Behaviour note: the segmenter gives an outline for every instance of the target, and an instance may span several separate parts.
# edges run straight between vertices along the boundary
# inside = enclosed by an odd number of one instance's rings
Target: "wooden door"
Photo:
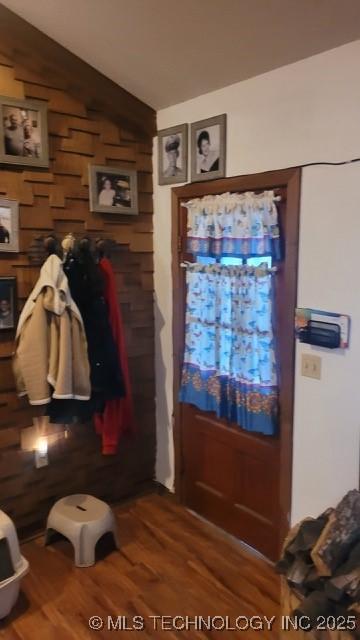
[[[288,529],[291,500],[292,438],[294,372],[294,315],[296,300],[300,175],[299,168],[193,184],[173,189],[173,327],[174,349],[174,430],[176,473],[176,493],[184,504],[273,560],[278,557],[282,541]],[[280,369],[280,423],[278,436],[272,437],[254,434],[224,420],[218,419],[214,413],[201,411],[192,405],[178,402],[178,396],[184,347],[185,291],[185,271],[180,267],[181,261],[193,259],[186,252],[186,222],[187,210],[181,203],[190,198],[227,192],[257,191],[273,189],[282,197],[278,208],[283,247],[283,260],[277,264],[275,307],[275,331]]]

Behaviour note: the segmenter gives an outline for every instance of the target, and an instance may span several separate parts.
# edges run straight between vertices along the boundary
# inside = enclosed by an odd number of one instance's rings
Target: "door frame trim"
[[[281,334],[282,344],[286,344],[286,360],[282,375],[282,412],[281,421],[282,435],[280,443],[280,482],[279,486],[280,522],[280,539],[284,540],[289,528],[292,490],[293,432],[295,370],[294,318],[297,296],[298,257],[301,177],[301,168],[292,168],[189,184],[179,187],[172,188],[172,263],[173,309],[172,335],[173,339],[173,431],[175,458],[175,494],[181,503],[185,497],[182,480],[183,466],[181,423],[181,405],[178,401],[178,393],[180,385],[185,311],[183,297],[180,293],[183,289],[184,279],[184,270],[180,268],[178,255],[182,248],[179,243],[181,219],[181,202],[193,198],[230,192],[261,190],[286,189],[286,212],[285,221],[286,253],[284,265],[284,276],[285,288],[283,301]]]

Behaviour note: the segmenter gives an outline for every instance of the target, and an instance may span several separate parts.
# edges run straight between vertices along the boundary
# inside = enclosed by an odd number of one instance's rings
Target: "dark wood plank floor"
[[[249,553],[221,532],[200,520],[168,498],[150,494],[116,510],[121,546],[121,552],[113,551],[105,554],[105,544],[100,544],[99,554],[101,559],[94,567],[83,569],[74,567],[70,544],[63,539],[44,549],[42,537],[22,545],[22,553],[30,561],[31,571],[22,582],[22,593],[18,603],[8,619],[0,624],[0,637],[9,640],[74,640],[112,638],[119,637],[133,639],[159,638],[204,640],[208,638],[276,639],[278,635],[275,625],[270,631],[249,630],[245,631],[196,630],[193,625],[190,630],[162,629],[162,625],[171,624],[149,616],[189,616],[192,621],[195,616],[228,616],[228,626],[233,626],[237,616],[279,616],[279,580],[269,564]],[[107,616],[122,616],[123,631],[107,629]],[[90,616],[100,616],[104,621],[104,628],[97,631],[88,629]],[[143,616],[145,629],[127,631],[124,626],[132,627],[134,616]],[[177,618],[176,625],[181,626],[182,620]]]

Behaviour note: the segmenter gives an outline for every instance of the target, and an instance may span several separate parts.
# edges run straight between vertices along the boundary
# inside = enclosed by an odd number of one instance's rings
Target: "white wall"
[[[307,515],[317,515],[321,510],[337,501],[349,489],[359,485],[359,434],[360,414],[357,399],[360,395],[360,287],[356,286],[358,239],[360,231],[360,163],[337,167],[310,167],[304,170],[302,184],[298,304],[352,315],[351,349],[343,353],[322,351],[322,380],[316,381],[301,377],[299,371],[299,353],[311,348],[298,344],[295,397],[292,521]],[[185,122],[191,122],[222,113],[228,113],[227,145],[227,176],[259,172],[319,161],[339,161],[360,156],[360,85],[356,80],[360,59],[360,40],[344,46],[158,112],[158,129]],[[157,176],[155,172],[155,273],[157,336],[156,354],[158,451],[157,460],[157,479],[169,488],[173,486],[173,454],[171,429],[172,387],[171,226],[171,187],[157,185]]]

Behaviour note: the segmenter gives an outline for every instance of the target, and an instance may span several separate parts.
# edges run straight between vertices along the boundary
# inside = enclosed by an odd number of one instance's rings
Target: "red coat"
[[[131,387],[124,333],[119,305],[117,299],[115,276],[110,261],[106,258],[102,258],[98,264],[103,274],[105,283],[105,297],[109,311],[109,319],[113,334],[114,339],[118,349],[120,363],[124,379],[126,394],[125,398],[117,398],[106,401],[104,413],[95,417],[95,423],[97,432],[102,435],[102,453],[106,455],[116,454],[118,443],[122,435],[126,432],[134,433],[135,429],[134,413]]]

